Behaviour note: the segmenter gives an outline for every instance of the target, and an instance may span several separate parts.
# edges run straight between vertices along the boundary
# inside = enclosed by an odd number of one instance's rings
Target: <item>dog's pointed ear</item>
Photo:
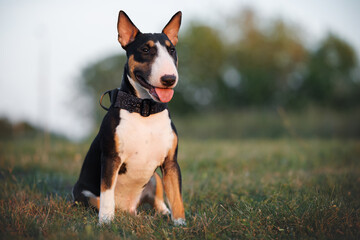
[[[175,14],[164,28],[162,31],[162,33],[166,34],[167,36],[174,46],[177,44],[178,40],[178,34],[181,23],[182,13],[181,11],[180,11]]]
[[[117,26],[118,30],[118,40],[123,48],[124,48],[130,43],[135,40],[136,35],[141,32],[139,30],[136,26],[135,26],[125,12],[121,10],[119,13]]]

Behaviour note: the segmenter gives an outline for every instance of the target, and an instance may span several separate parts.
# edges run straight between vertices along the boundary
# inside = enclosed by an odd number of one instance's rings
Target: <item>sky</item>
[[[83,0],[72,1],[68,0],[0,0],[0,118],[5,117],[13,121],[27,121],[35,125],[47,128],[54,132],[63,134],[72,139],[80,139],[87,136],[94,126],[85,114],[88,107],[83,101],[77,101],[76,91],[82,70],[88,65],[110,55],[124,53],[117,40],[116,22],[119,10],[123,9],[142,32],[159,32],[176,12],[181,10],[183,14],[182,28],[186,28],[191,21],[196,20],[216,26],[226,17],[245,7],[251,7],[262,19],[281,18],[287,22],[301,26],[312,43],[320,40],[329,32],[333,32],[354,46],[359,56],[360,50],[360,29],[358,25],[360,21],[360,0],[306,0],[300,1],[278,0],[203,0],[161,1]]]

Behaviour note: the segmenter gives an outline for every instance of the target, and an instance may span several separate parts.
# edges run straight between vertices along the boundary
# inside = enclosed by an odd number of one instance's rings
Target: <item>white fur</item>
[[[156,207],[160,213],[161,212],[163,215],[167,215],[171,213],[170,210],[169,210],[164,202],[156,197],[155,196],[155,201]]]
[[[107,190],[100,193],[100,199],[99,218],[99,223],[101,224],[105,223],[109,223],[113,220],[115,213],[115,208],[114,191],[114,187],[111,187],[113,188]]]
[[[173,215],[171,215],[171,218],[175,226],[186,226],[186,220],[182,218],[176,218],[178,219],[173,218]],[[169,201],[169,199],[167,199],[167,203],[170,207],[170,212],[172,211],[171,209],[171,205]]]
[[[177,219],[173,219],[174,225],[177,226],[186,226],[186,222],[185,219],[179,218]]]
[[[171,127],[171,123],[167,109],[159,113],[144,117],[137,113],[131,113],[121,108],[120,113],[120,123],[116,130],[116,140],[118,143],[118,150],[121,161],[126,164],[126,173],[118,175],[115,191],[115,203],[117,208],[134,213],[136,213],[136,208],[139,202],[143,187],[150,179],[157,167],[162,164],[169,151],[172,146],[174,138],[174,134]]]
[[[91,198],[96,198],[96,196],[91,192],[87,190],[83,190],[81,193],[86,197]]]
[[[136,94],[138,98],[147,99],[152,99],[152,98],[148,90],[142,87],[139,83],[135,81],[128,75],[129,76],[127,76],[131,85],[135,88]]]
[[[165,75],[172,75],[176,76],[176,81],[174,85],[171,87],[175,87],[177,83],[178,79],[178,75],[177,68],[173,59],[168,52],[165,46],[162,45],[158,42],[156,42],[157,50],[157,56],[152,66],[151,74],[149,78],[149,83],[154,86],[161,87],[162,85],[160,81],[161,77]]]

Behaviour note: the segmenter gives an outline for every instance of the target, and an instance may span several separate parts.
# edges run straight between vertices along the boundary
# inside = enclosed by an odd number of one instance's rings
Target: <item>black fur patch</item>
[[[123,163],[120,168],[118,174],[120,175],[121,174],[125,174],[127,172],[126,163]]]

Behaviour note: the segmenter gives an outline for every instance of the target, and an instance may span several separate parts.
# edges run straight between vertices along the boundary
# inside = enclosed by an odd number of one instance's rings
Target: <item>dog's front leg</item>
[[[168,202],[170,206],[172,219],[175,225],[186,225],[185,219],[185,215],[182,197],[181,192],[181,175],[180,168],[177,162],[177,137],[175,137],[173,148],[169,153],[162,166],[161,167],[163,176],[164,186],[165,191]]]
[[[109,223],[113,220],[115,213],[115,194],[114,194],[119,168],[120,170],[121,161],[118,156],[105,156],[103,155],[101,159],[101,186],[100,197],[99,220],[100,225],[104,223]]]

